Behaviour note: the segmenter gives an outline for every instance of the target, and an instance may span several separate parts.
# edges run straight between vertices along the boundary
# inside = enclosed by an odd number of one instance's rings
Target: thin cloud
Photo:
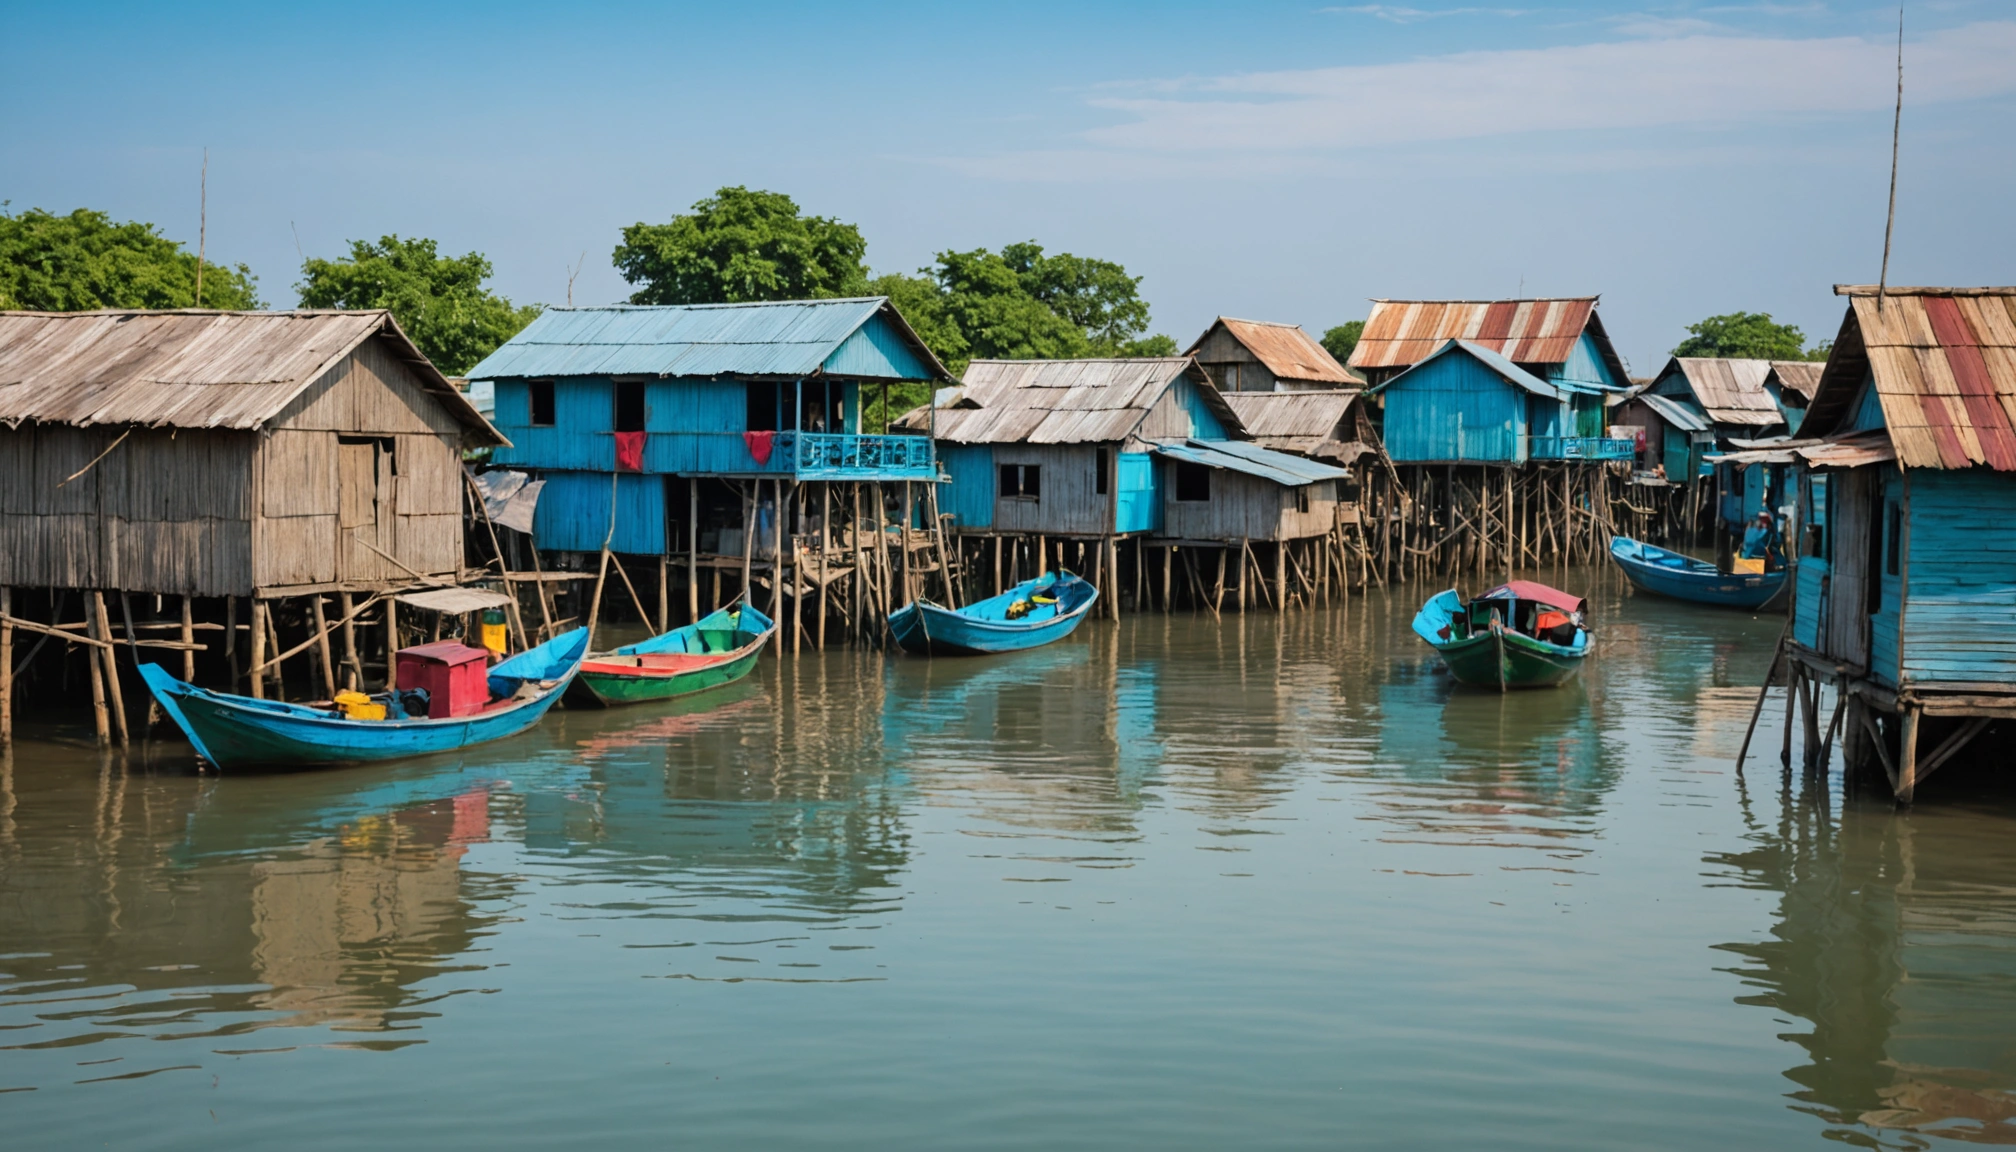
[[[1469,52],[1392,64],[1257,73],[1209,78],[1168,97],[1097,95],[1091,105],[1121,115],[1126,121],[1082,134],[1095,147],[1158,153],[1323,151],[1566,130],[1620,129],[1752,122],[1787,116],[1857,112],[1887,108],[1894,97],[1894,44],[1851,37],[1815,39],[1690,35],[1539,49]],[[1910,102],[1922,105],[2016,93],[2016,21],[1980,22],[1928,35],[1905,47]]]
[[[1368,16],[1398,24],[1408,24],[1439,18],[1468,15],[1492,15],[1511,18],[1527,15],[1529,10],[1518,9],[1467,7],[1449,9],[1427,10],[1398,5],[1376,4],[1329,7],[1318,9],[1319,13],[1361,15]]]

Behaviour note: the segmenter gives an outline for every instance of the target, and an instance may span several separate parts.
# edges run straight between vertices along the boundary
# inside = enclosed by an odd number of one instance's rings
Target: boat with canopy
[[[1516,580],[1495,587],[1466,602],[1454,588],[1438,594],[1421,607],[1413,623],[1414,631],[1439,654],[1458,682],[1498,690],[1556,685],[1574,675],[1589,652],[1589,631],[1584,621],[1586,599],[1535,582]]]

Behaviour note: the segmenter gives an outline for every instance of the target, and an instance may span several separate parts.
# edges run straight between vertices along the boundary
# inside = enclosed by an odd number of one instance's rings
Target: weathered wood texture
[[[1112,530],[1114,498],[1109,476],[1108,491],[1102,494],[1097,491],[1099,448],[1091,445],[996,444],[994,450],[992,481],[995,485],[993,528],[997,531],[1065,536],[1106,534]],[[999,468],[1011,465],[1035,465],[1040,467],[1040,497],[999,496]],[[1104,448],[1109,471],[1118,450],[1117,445]]]
[[[1235,540],[1276,541],[1320,536],[1330,532],[1336,522],[1337,494],[1335,481],[1322,481],[1297,490],[1265,479],[1223,469],[1210,470],[1210,499],[1203,501],[1178,500],[1174,482],[1164,482],[1163,535],[1174,539],[1231,541]]]

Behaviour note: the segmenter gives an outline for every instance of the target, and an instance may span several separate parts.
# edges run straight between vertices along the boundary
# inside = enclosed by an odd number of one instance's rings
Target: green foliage
[[[1365,324],[1363,320],[1355,320],[1327,329],[1322,335],[1320,343],[1340,364],[1348,364],[1348,360],[1362,335]]]
[[[441,257],[434,240],[386,235],[378,242],[352,241],[350,256],[338,260],[308,259],[303,266],[303,281],[296,285],[302,308],[389,309],[404,331],[443,373],[460,376],[532,321],[542,309],[539,305],[518,306],[482,287],[492,273],[491,263],[476,251],[459,257]]]
[[[1672,355],[1682,357],[1742,358],[1774,360],[1824,360],[1831,349],[1831,341],[1823,341],[1809,352],[1805,347],[1805,336],[1797,326],[1775,322],[1769,313],[1738,312],[1710,317],[1687,327],[1690,336],[1673,349]]]
[[[11,215],[0,201],[0,308],[42,311],[76,311],[98,309],[160,309],[196,307],[196,255],[161,234],[150,224],[137,222],[115,223],[103,212],[80,208],[61,216],[37,208]],[[202,281],[202,307],[229,310],[257,309],[256,279],[245,264],[228,267],[205,263]]]
[[[691,213],[662,224],[638,223],[624,229],[612,259],[628,283],[638,286],[629,301],[636,304],[722,303],[824,298],[862,294],[866,288],[865,242],[856,226],[828,218],[803,216],[790,196],[732,186],[694,204]]]
[[[889,296],[924,341],[956,375],[973,359],[1006,359],[1163,356],[1177,354],[1177,344],[1164,334],[1145,335],[1150,313],[1138,290],[1139,280],[1116,263],[1064,253],[1049,256],[1034,241],[1007,245],[1000,251],[940,252],[934,265],[914,275],[886,275],[869,282],[868,291]]]

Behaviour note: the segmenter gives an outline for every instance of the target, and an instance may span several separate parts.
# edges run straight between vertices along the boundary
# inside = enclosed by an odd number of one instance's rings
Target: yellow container
[[[353,720],[383,720],[387,717],[385,704],[374,702],[365,693],[347,690],[337,694],[333,701],[343,710],[346,717]]]
[[[483,646],[490,651],[502,656],[507,650],[507,627],[504,623],[493,624],[486,622],[481,625],[481,634]]]

